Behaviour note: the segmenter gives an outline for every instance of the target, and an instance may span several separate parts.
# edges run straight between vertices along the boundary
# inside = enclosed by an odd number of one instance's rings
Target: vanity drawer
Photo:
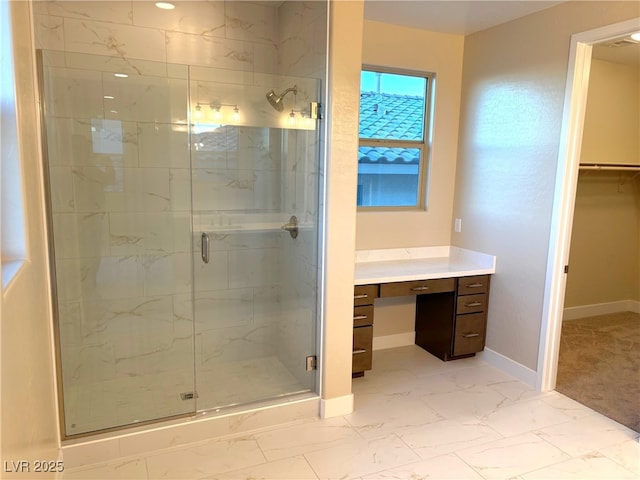
[[[352,373],[357,373],[366,371],[372,369],[372,354],[371,350],[367,351],[363,351],[359,353],[353,353],[352,360]],[[363,376],[363,373],[360,375],[358,376]]]
[[[478,314],[460,315],[456,317],[455,334],[454,341],[453,356],[466,355],[478,352],[483,350],[485,342],[486,322],[486,315],[483,313],[476,313]]]
[[[378,284],[372,285],[358,285],[354,287],[354,306],[365,305],[372,305],[376,297],[378,297]]]
[[[363,371],[372,369],[372,350],[373,326],[367,326],[363,327],[358,327],[353,329],[353,349],[352,372],[363,372]]]
[[[356,327],[368,326],[373,324],[373,319],[374,309],[373,305],[364,305],[355,307],[354,306],[353,326]]]
[[[371,351],[372,347],[373,330],[373,326],[366,326],[354,328],[353,333],[353,349],[354,353],[363,350]]]
[[[465,314],[479,312],[485,312],[487,308],[487,295],[483,293],[481,294],[469,295],[461,296],[457,297],[456,306],[456,315]]]
[[[411,295],[415,295],[455,291],[455,278],[423,280],[381,284],[380,289],[380,297],[406,296]]]
[[[488,293],[489,281],[490,276],[486,275],[479,275],[481,276],[460,277],[458,280],[458,295],[466,295],[484,293]]]

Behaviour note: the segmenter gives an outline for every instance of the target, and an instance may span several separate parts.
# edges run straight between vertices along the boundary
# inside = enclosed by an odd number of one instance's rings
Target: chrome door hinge
[[[321,108],[321,104],[318,102],[311,102],[309,105],[309,118],[314,119],[322,119]]]
[[[314,354],[313,356],[307,356],[306,359],[306,371],[310,371],[318,369],[317,368],[317,358]]]

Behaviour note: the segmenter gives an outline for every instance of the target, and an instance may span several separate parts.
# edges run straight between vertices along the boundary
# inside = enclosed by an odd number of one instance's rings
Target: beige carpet
[[[640,313],[624,312],[614,314],[597,316],[563,322],[556,390],[640,433]]]

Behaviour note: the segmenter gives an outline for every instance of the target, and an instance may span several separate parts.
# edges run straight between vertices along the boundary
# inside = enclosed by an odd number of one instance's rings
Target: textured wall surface
[[[465,40],[461,121],[454,217],[463,218],[463,231],[452,236],[452,244],[497,255],[497,271],[492,281],[487,334],[487,347],[531,369],[536,370],[541,324],[551,217],[571,34],[637,17],[640,13],[638,5],[632,2],[569,2],[469,36]]]

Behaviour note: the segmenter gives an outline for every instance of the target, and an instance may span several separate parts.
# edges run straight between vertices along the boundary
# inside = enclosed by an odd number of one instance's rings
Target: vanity
[[[375,298],[416,295],[415,323],[415,344],[423,348],[444,361],[472,356],[484,348],[491,273],[495,273],[495,256],[451,246],[356,251],[355,279],[354,284],[353,349],[352,377],[359,377],[372,368],[372,346],[374,322]]]

